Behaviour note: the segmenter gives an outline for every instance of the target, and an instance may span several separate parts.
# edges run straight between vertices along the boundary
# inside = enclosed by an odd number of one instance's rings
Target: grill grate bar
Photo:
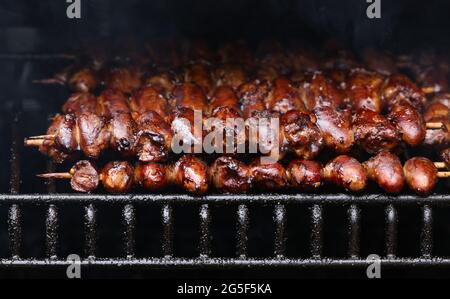
[[[249,210],[247,205],[240,205],[238,206],[237,215],[237,254],[240,258],[244,258],[247,257],[248,251],[248,239],[249,217]]]
[[[96,216],[96,210],[95,205],[91,204],[85,207],[85,255],[89,258],[95,258],[96,252],[96,240],[97,236],[96,227],[97,223]]]
[[[48,258],[53,259],[57,259],[58,232],[58,209],[54,204],[50,204],[47,210],[46,219],[46,254]]]
[[[398,229],[398,215],[396,207],[392,205],[388,205],[385,211],[386,217],[386,254],[388,258],[395,258],[397,254]]]
[[[171,206],[169,205],[164,205],[162,209],[162,216],[163,234],[163,238],[162,247],[163,255],[167,258],[169,258],[173,256],[173,220],[172,218],[173,214],[173,210]]]
[[[18,204],[13,204],[15,205],[10,206],[8,214],[8,224],[9,242],[11,255],[15,259],[20,257],[21,247],[22,236],[21,219],[21,209]]]
[[[433,246],[433,212],[432,208],[428,205],[425,205],[422,209],[423,217],[422,222],[423,220],[423,223],[420,240],[421,240],[421,252],[422,256],[428,258],[432,256]]]
[[[286,253],[286,245],[285,247],[287,237],[286,236],[286,208],[285,206],[280,204],[281,205],[276,205],[274,211],[274,218],[276,226],[275,241],[275,256],[278,258],[284,258]]]
[[[315,259],[319,259],[322,257],[323,245],[323,209],[321,205],[314,205],[311,209],[311,242],[310,246],[311,256]]]
[[[123,211],[123,218],[125,227],[124,232],[124,244],[125,254],[128,259],[133,258],[135,255],[135,230],[136,220],[135,209],[133,205],[129,204],[128,204],[124,206]]]
[[[200,253],[200,257],[203,258],[209,257],[211,253],[210,244],[211,237],[210,234],[210,228],[211,220],[210,209],[208,204],[203,204],[205,205],[201,205],[199,214],[200,216],[200,244],[199,249]]]
[[[348,231],[348,254],[349,258],[357,259],[360,255],[360,233],[361,229],[360,225],[361,221],[361,212],[360,208],[356,205],[351,205],[347,211],[349,224]]]

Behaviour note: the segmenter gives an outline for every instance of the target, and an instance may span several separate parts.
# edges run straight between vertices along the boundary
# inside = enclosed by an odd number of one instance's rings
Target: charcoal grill
[[[66,55],[50,53],[42,54],[9,52],[0,54],[0,62],[14,65],[14,84],[8,97],[12,97],[11,107],[5,109],[4,114],[10,120],[7,135],[11,135],[10,164],[10,174],[9,193],[0,194],[0,207],[7,207],[6,218],[0,220],[7,224],[7,238],[0,247],[9,247],[7,256],[0,258],[0,269],[50,269],[67,266],[71,264],[59,250],[62,245],[62,236],[67,232],[60,227],[62,219],[61,208],[69,204],[84,209],[84,227],[76,228],[83,231],[84,252],[73,252],[81,255],[81,266],[85,268],[104,268],[116,271],[139,268],[150,269],[160,268],[165,269],[232,269],[253,268],[276,269],[282,268],[305,269],[364,269],[372,263],[361,250],[363,240],[369,237],[364,235],[363,225],[364,217],[362,210],[375,208],[385,210],[381,230],[385,231],[381,239],[384,249],[380,252],[372,252],[381,256],[381,268],[399,268],[450,269],[450,258],[440,254],[443,250],[436,247],[434,215],[438,209],[450,206],[450,196],[446,194],[435,194],[425,198],[407,194],[396,196],[381,194],[350,195],[346,194],[262,194],[240,195],[211,195],[200,197],[178,194],[83,195],[57,192],[57,185],[53,182],[48,183],[42,193],[36,194],[30,192],[31,187],[23,188],[24,176],[31,177],[34,170],[24,170],[25,161],[22,153],[23,129],[28,121],[24,116],[24,98],[30,97],[27,90],[31,81],[29,72],[35,64],[57,63],[66,59]],[[174,225],[178,216],[173,210],[180,205],[195,207],[200,228],[195,231],[198,242],[198,248],[195,257],[182,257],[176,254]],[[137,230],[146,230],[137,221],[138,206],[149,206],[159,209],[161,232],[160,248],[162,254],[141,256],[136,253]],[[121,249],[121,256],[98,256],[99,234],[99,206],[121,208],[122,241],[110,245]],[[219,237],[212,230],[213,214],[212,209],[230,206],[234,207],[233,226],[236,243],[234,256],[217,256],[210,239]],[[262,237],[273,241],[273,254],[263,257],[253,256],[249,250],[252,209],[257,206],[269,207],[273,212],[264,221],[273,223],[274,231]],[[419,253],[416,257],[399,254],[399,209],[404,207],[419,210],[416,221],[420,223]],[[24,221],[28,207],[45,207],[45,215],[41,218],[35,216],[33,221],[45,224],[45,256],[24,255]],[[327,217],[325,210],[331,207],[346,209],[345,254],[339,257],[328,256],[326,239]],[[308,237],[299,239],[289,234],[288,227],[292,216],[287,212],[291,205],[306,207],[308,211]],[[287,240],[306,244],[309,249],[305,256],[288,253]],[[51,104],[43,110],[48,114],[55,111]],[[50,162],[46,167],[51,171],[56,167]],[[47,124],[42,120],[43,127]]]

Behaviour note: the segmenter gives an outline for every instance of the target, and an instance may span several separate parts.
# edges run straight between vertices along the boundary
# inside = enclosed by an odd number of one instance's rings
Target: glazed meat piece
[[[269,156],[276,161],[281,160],[288,150],[289,145],[284,136],[284,133],[280,126],[280,118],[278,113],[274,112],[270,112],[266,110],[252,112],[251,118],[246,119],[245,124],[246,130],[248,134],[247,139],[250,153],[258,153],[265,156]]]
[[[251,186],[251,182],[250,169],[247,165],[242,162],[237,160],[230,157],[220,157],[211,165],[209,174],[210,176],[210,180],[215,189],[222,192],[227,193],[246,193],[250,190]]]
[[[367,174],[368,179],[372,180],[377,183],[379,187],[380,187],[387,192],[395,194],[400,193],[404,186],[404,180],[403,168],[400,159],[395,155],[389,152],[384,151],[369,160],[363,164]]]
[[[169,169],[167,165],[160,164],[156,163],[147,163],[139,162],[136,167],[135,172],[135,181],[139,183],[144,189],[150,192],[159,192],[167,188],[170,184],[171,179]]]
[[[338,89],[333,81],[326,77],[323,73],[319,72],[314,72],[311,77],[306,79],[306,82],[301,83],[298,89],[300,97],[305,107],[310,111],[322,107],[331,107],[335,109],[339,108],[342,105],[344,98],[342,91]]]
[[[425,196],[431,193],[434,189],[437,183],[438,179],[438,172],[433,162],[427,158],[421,157],[416,157],[407,161],[404,166],[404,174],[409,188],[415,192],[420,195]]]
[[[142,88],[133,95],[130,102],[130,108],[134,111],[140,113],[151,111],[158,113],[162,118],[167,119],[170,115],[170,107],[168,101],[156,88],[149,86]]]
[[[215,153],[225,153],[229,154],[236,153],[245,153],[246,141],[247,138],[245,130],[245,123],[239,111],[232,107],[224,106],[215,109],[210,117],[205,122],[205,130],[207,135],[204,141],[205,144],[211,145],[211,149],[215,149]],[[211,153],[208,150],[207,153]]]
[[[426,130],[426,134],[425,139],[423,143],[425,146],[430,148],[434,150],[447,148],[450,144],[450,119],[448,118],[436,117],[438,118],[433,118],[429,119],[429,122],[435,123],[439,122],[443,124],[443,127],[439,129],[434,129]]]
[[[108,124],[104,118],[100,116],[94,114],[88,113],[83,113],[78,116],[77,121],[78,128],[79,132],[79,146],[85,156],[89,158],[95,159],[99,158],[102,153],[109,147],[110,139],[110,134]]]
[[[354,142],[354,134],[353,134],[351,118],[349,111],[340,111],[330,107],[321,107],[314,110],[314,114],[316,118],[316,124],[321,132],[327,147],[340,154],[344,154],[349,152],[353,146]]]
[[[365,189],[367,181],[367,176],[364,167],[355,159],[351,157],[347,156],[339,156],[329,163],[324,167],[322,172],[322,176],[325,181],[346,189],[351,192],[359,192]]]
[[[360,145],[364,150],[371,154],[376,154],[384,150],[389,151],[396,149],[401,144],[401,138],[400,134],[394,126],[383,116],[375,112],[368,110],[360,110],[353,116],[353,129],[356,143]]]
[[[385,79],[377,73],[370,72],[360,69],[351,72],[347,88],[350,102],[355,112],[361,109],[370,110],[381,114],[383,107],[383,103],[381,97],[381,88]]]
[[[287,174],[288,180],[290,185],[296,189],[309,191],[318,189],[322,183],[322,168],[320,164],[314,161],[302,160],[293,160],[289,165],[287,169]]]
[[[83,160],[85,161],[80,161],[70,170],[71,178],[71,185],[72,189],[78,192],[88,193],[94,191],[99,185],[100,179],[99,174],[95,166],[91,162]]]
[[[217,68],[214,73],[215,81],[216,86],[229,86],[236,90],[243,84],[246,82],[247,76],[245,70],[238,65],[226,64]]]
[[[158,92],[166,96],[167,97],[169,97],[174,89],[178,81],[174,74],[170,73],[172,72],[159,72],[150,76],[150,77],[145,80],[145,85],[148,86],[155,88]]]
[[[118,114],[112,117],[109,124],[110,138],[110,147],[115,151],[119,153],[124,157],[131,157],[135,155],[136,134],[137,130],[136,125],[130,113],[121,113],[123,114]]]
[[[287,177],[285,168],[281,164],[277,163],[264,163],[260,158],[256,158],[250,165],[250,174],[252,179],[253,185],[258,190],[280,190],[284,188],[287,184]]]
[[[214,85],[209,68],[204,64],[197,63],[199,64],[194,64],[189,67],[186,71],[184,81],[187,83],[193,83],[198,85],[203,91],[207,96],[210,96],[214,89]]]
[[[262,111],[266,109],[265,105],[268,94],[270,89],[268,84],[265,82],[261,82],[257,80],[245,83],[239,87],[239,91],[238,92],[241,104],[241,108],[245,119],[249,118],[256,112]]]
[[[287,143],[288,148],[300,158],[309,160],[315,158],[323,148],[324,144],[324,140],[318,127],[312,122],[311,115],[294,110],[292,110],[282,116],[281,121],[282,134],[285,137],[281,139]]]
[[[92,70],[85,68],[78,71],[71,75],[69,82],[69,85],[74,91],[81,92],[85,93],[94,91],[98,84],[98,82],[96,78],[96,75]]]
[[[211,99],[208,110],[208,115],[214,114],[217,109],[221,107],[229,107],[239,111],[240,109],[239,101],[236,94],[232,88],[228,86],[220,86],[215,89],[215,90]]]
[[[74,113],[80,113],[87,112],[94,113],[96,112],[97,98],[93,94],[84,92],[77,92],[79,93],[72,94],[63,106],[61,111],[65,114]]]
[[[174,137],[173,138],[173,145],[177,145],[179,147],[179,151],[176,147],[172,147],[172,151],[176,154],[182,153],[187,151],[191,153],[201,153],[203,149],[203,139],[204,135],[202,115],[197,113],[197,116],[193,110],[186,108],[181,108],[176,111],[173,119],[171,122],[171,126]]]
[[[420,110],[424,107],[426,102],[426,98],[422,91],[407,77],[399,74],[396,74],[389,77],[386,81],[383,88],[383,98],[385,102],[388,106],[392,106],[397,102],[402,100],[406,100],[410,102],[413,106]]]
[[[134,168],[127,162],[123,162],[115,161],[107,164],[102,170],[100,176],[104,189],[109,193],[118,194],[122,194],[130,192],[134,186]]]
[[[39,147],[39,151],[43,154],[47,156],[57,163],[61,163],[71,157],[73,151],[78,148],[77,138],[74,129],[75,124],[74,121],[75,115],[72,114],[68,115],[62,115],[58,114],[53,118],[52,122],[47,131],[47,134],[51,136],[55,136],[55,138],[45,139]],[[65,145],[69,148],[64,148]]]
[[[98,97],[96,110],[98,115],[106,117],[111,117],[117,114],[128,113],[130,112],[128,101],[124,94],[118,90],[108,89],[103,91],[99,97]]]
[[[115,68],[110,71],[107,75],[106,82],[106,86],[111,89],[114,89],[126,94],[130,94],[141,86],[143,73],[136,67],[129,67],[127,68]]]
[[[190,193],[200,195],[204,194],[208,191],[209,187],[208,167],[203,161],[196,157],[188,155],[184,155],[180,160],[178,160],[175,164],[173,168],[173,179],[175,184],[180,187],[184,190]]]
[[[202,90],[198,85],[191,83],[184,83],[176,88],[174,91],[174,98],[175,102],[174,105],[178,108],[188,108],[194,110],[206,112],[207,106],[206,97]]]
[[[133,113],[133,118],[137,124],[138,130],[136,135],[137,145],[137,153],[140,161],[147,162],[159,162],[167,159],[172,143],[172,131],[170,125],[155,112],[151,111],[141,114]]]
[[[399,101],[390,107],[390,112],[387,117],[388,120],[393,123],[400,132],[402,134],[402,138],[405,143],[411,146],[417,146],[423,143],[426,133],[426,129],[425,122],[422,116],[416,108],[411,105],[408,101]]]
[[[282,113],[282,114],[286,113],[291,110],[305,111],[305,107],[296,89],[291,83],[291,81],[283,77],[275,80],[272,89],[269,94],[266,105],[269,110]]]

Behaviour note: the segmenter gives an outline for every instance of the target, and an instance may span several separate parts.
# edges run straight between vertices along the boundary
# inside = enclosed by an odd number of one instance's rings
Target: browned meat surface
[[[420,195],[425,196],[431,193],[434,189],[437,183],[438,179],[438,172],[433,162],[427,158],[421,157],[416,157],[407,161],[404,166],[404,174],[409,188],[415,192]]]
[[[321,186],[322,182],[322,168],[320,164],[314,161],[302,160],[293,160],[289,165],[287,171],[287,175],[289,183],[291,186],[299,190],[304,190],[308,191],[317,189]]]
[[[353,130],[355,137],[355,142],[370,154],[376,154],[384,150],[389,151],[396,149],[401,144],[401,136],[397,129],[383,116],[375,112],[368,110],[359,110],[353,117]]]
[[[342,104],[344,99],[344,96],[341,90],[337,88],[337,87],[333,81],[320,72],[316,72],[306,78],[305,82],[301,83],[298,89],[300,97],[304,105],[309,111],[313,110],[317,108],[326,107],[331,107],[335,109],[339,108]]]
[[[193,110],[202,111],[206,112],[207,106],[206,96],[202,90],[198,85],[191,83],[184,83],[176,88],[174,91],[174,97],[175,103],[174,103],[177,108],[188,108]]]
[[[211,165],[209,174],[211,183],[218,191],[226,193],[246,193],[250,190],[251,186],[251,182],[250,169],[247,165],[240,161],[229,157],[220,157]]]
[[[277,163],[263,163],[261,159],[257,157],[250,165],[250,173],[253,185],[257,190],[280,190],[284,188],[287,184],[287,177],[285,168],[281,164]]]
[[[103,91],[98,98],[97,103],[97,114],[101,116],[111,117],[117,114],[124,113],[129,113],[130,111],[128,100],[126,96],[119,90],[108,89]]]
[[[97,78],[95,73],[91,70],[87,68],[84,68],[74,73],[70,78],[69,82],[69,86],[74,90],[80,92],[90,92],[94,91],[98,84]]]
[[[110,134],[109,129],[107,123],[104,118],[90,113],[83,113],[78,116],[77,121],[78,128],[79,132],[79,146],[85,156],[89,158],[95,159],[99,158],[102,153],[109,147],[110,139]]]
[[[121,162],[115,161],[107,164],[103,169],[100,175],[101,180],[103,186],[107,192],[115,194],[122,194],[130,192],[134,186],[134,168],[127,162]]]
[[[390,107],[390,112],[387,117],[389,121],[390,121],[395,125],[402,135],[402,138],[405,143],[411,146],[417,146],[423,143],[426,133],[426,129],[425,122],[422,116],[416,108],[411,105],[408,101],[399,101]]]
[[[296,88],[292,85],[291,81],[283,77],[275,80],[272,88],[268,96],[266,105],[269,110],[279,112],[283,114],[291,110],[296,110],[305,111],[305,107],[300,97]]]
[[[381,90],[384,80],[383,76],[379,74],[370,72],[364,70],[358,69],[359,70],[352,71],[350,76],[349,81],[347,88],[350,102],[352,107],[355,112],[361,109],[370,110],[380,114],[384,106],[381,97]]]
[[[367,174],[367,177],[377,183],[379,187],[389,193],[400,193],[404,186],[404,180],[403,168],[400,159],[395,155],[389,152],[384,151],[369,160],[363,164]]]
[[[76,191],[85,193],[94,191],[98,187],[100,179],[98,172],[94,165],[88,161],[80,161],[69,171],[72,176],[71,181],[71,185],[72,189]]]
[[[196,157],[188,155],[186,155],[176,162],[174,167],[172,176],[176,185],[180,187],[184,190],[190,193],[200,195],[204,194],[208,191],[209,187],[208,167],[203,161]]]
[[[97,98],[93,94],[84,92],[77,92],[79,93],[72,94],[63,106],[61,111],[65,114],[74,113],[80,113],[87,112],[94,113],[96,112]]]
[[[355,159],[351,157],[347,156],[339,156],[329,163],[323,168],[322,175],[324,180],[337,186],[344,188],[349,191],[354,192],[359,192],[364,190],[366,186],[367,180],[367,176],[364,167]]]

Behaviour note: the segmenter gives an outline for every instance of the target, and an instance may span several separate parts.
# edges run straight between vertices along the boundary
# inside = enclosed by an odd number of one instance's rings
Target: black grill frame
[[[0,259],[0,268],[51,268],[71,265],[73,261],[67,261],[58,256],[59,228],[59,218],[58,211],[61,204],[74,203],[84,206],[85,257],[79,263],[84,267],[101,267],[121,269],[138,267],[171,269],[177,268],[314,268],[335,269],[356,267],[361,268],[368,266],[374,262],[360,257],[361,225],[361,205],[383,205],[385,209],[385,254],[380,261],[382,267],[423,267],[427,268],[440,267],[450,268],[450,258],[433,256],[433,208],[450,205],[450,195],[434,195],[424,198],[411,195],[392,196],[383,194],[352,195],[348,194],[275,194],[253,195],[210,195],[202,197],[176,194],[156,195],[101,195],[55,194],[55,185],[51,181],[47,187],[48,195],[20,194],[20,174],[22,138],[20,131],[20,114],[21,104],[17,103],[11,127],[12,133],[10,194],[0,194],[0,204],[9,206],[8,223],[10,258]],[[161,218],[163,233],[161,244],[164,258],[150,257],[143,259],[135,258],[135,246],[136,204],[162,205]],[[173,255],[173,205],[181,203],[199,205],[200,232],[199,256],[195,258],[178,258]],[[97,204],[118,205],[122,207],[123,227],[123,258],[96,258]],[[219,258],[211,257],[211,207],[217,204],[231,204],[238,204],[236,230],[237,241],[236,258]],[[247,251],[250,204],[269,205],[273,207],[273,220],[276,227],[274,257],[257,259],[250,257]],[[22,210],[24,205],[46,205],[46,259],[25,259],[21,257],[22,225]],[[310,206],[310,257],[302,259],[294,259],[286,256],[287,225],[286,204],[295,203]],[[348,237],[347,258],[328,258],[323,256],[323,237],[324,223],[323,208],[328,205],[338,205],[347,207]],[[398,207],[403,205],[413,205],[421,207],[421,213],[420,258],[397,258],[398,230]],[[67,55],[53,54],[1,54],[0,59],[16,60],[66,59]],[[48,171],[54,169],[53,162],[48,162]]]

